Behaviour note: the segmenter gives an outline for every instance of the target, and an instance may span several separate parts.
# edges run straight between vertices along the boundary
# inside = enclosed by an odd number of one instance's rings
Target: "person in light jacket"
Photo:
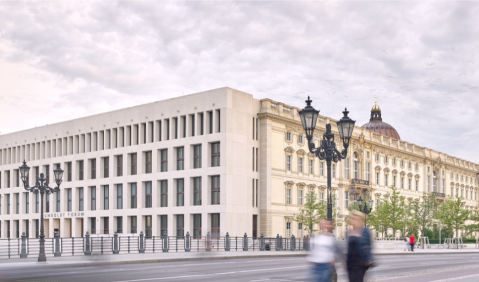
[[[350,233],[348,245],[348,250],[346,262],[349,278],[349,282],[363,282],[365,274],[368,268],[372,266],[374,262],[371,253],[371,244],[370,233],[368,229],[363,227],[364,223],[364,213],[357,211],[350,211],[350,218],[353,229]]]
[[[315,235],[311,240],[311,251],[307,259],[312,265],[310,282],[331,282],[334,271],[334,266],[336,259],[340,253],[338,246],[337,246],[335,238],[332,233],[333,226],[330,220],[322,219],[320,222],[322,229],[319,234]]]

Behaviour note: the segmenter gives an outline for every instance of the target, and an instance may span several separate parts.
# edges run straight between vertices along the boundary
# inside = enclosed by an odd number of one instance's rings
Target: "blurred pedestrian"
[[[350,218],[353,229],[350,233],[348,245],[347,262],[346,260],[349,279],[349,282],[363,282],[366,271],[373,263],[371,252],[371,243],[369,230],[363,226],[365,217],[364,213],[357,211],[350,211]]]
[[[311,238],[311,251],[308,257],[308,261],[312,263],[311,276],[310,282],[331,282],[335,268],[334,264],[337,257],[340,253],[338,246],[337,246],[335,238],[332,233],[333,226],[331,221],[326,219],[321,219],[320,223],[321,229],[320,233]]]
[[[411,248],[411,251],[414,252],[414,248],[416,240],[414,235],[412,234],[409,239]]]
[[[404,238],[405,245],[405,249],[403,250],[408,251],[410,247],[409,236],[406,235]]]

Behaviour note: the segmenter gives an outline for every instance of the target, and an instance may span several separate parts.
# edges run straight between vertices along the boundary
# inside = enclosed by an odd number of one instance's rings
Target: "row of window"
[[[134,209],[138,208],[138,190],[137,183],[128,183],[129,189],[127,195],[129,202],[128,206],[124,206],[125,194],[123,184],[118,184],[114,185],[114,197],[113,199],[109,184],[100,187],[100,195],[97,194],[97,189],[95,186],[89,187],[89,205],[88,210],[94,211],[98,209],[104,210],[129,208]],[[46,195],[45,212],[52,212],[73,211],[72,203],[73,199],[73,188],[65,188],[51,195]],[[220,205],[220,176],[210,176],[210,198],[209,205]],[[172,206],[185,206],[185,187],[184,178],[174,180],[174,190],[175,202]],[[191,177],[192,185],[192,206],[202,205],[202,177]],[[169,189],[167,180],[159,180],[159,198],[158,207],[169,207],[168,198]],[[143,207],[150,208],[153,206],[153,189],[151,180],[144,183],[144,192]],[[76,194],[76,198],[78,202],[77,211],[83,211],[87,209],[85,206],[85,190],[83,187],[75,188]],[[20,197],[21,193],[13,193],[14,207],[14,214],[20,214]],[[29,192],[23,192],[25,214],[30,213],[30,201]],[[11,210],[11,194],[5,194],[3,197],[5,202],[6,214],[10,214]],[[39,213],[39,194],[34,194],[35,199],[34,208],[35,213]],[[61,207],[61,193],[65,193],[66,206],[64,211]],[[0,195],[0,215],[2,211],[2,195]],[[51,210],[51,196],[55,200]],[[115,207],[110,207],[111,200],[115,203]],[[97,203],[100,196],[101,208]]]
[[[221,131],[221,113],[219,109],[215,111],[215,117],[213,120],[213,111],[204,112],[190,115],[171,118],[143,123],[78,135],[7,148],[0,150],[0,165],[20,162],[24,159],[28,161],[33,160],[46,159],[50,158],[121,147],[157,142],[165,140],[170,140],[170,134],[173,134],[172,139],[191,137],[198,135],[217,133]],[[205,131],[205,118],[208,127]],[[170,122],[172,125],[170,129]]]
[[[77,161],[77,180],[92,179],[97,179],[97,159],[87,159],[89,170],[86,178],[85,164],[85,160],[81,160]],[[210,143],[210,166],[215,167],[220,166],[220,142]],[[193,157],[193,169],[202,168],[202,144],[192,145]],[[184,147],[175,147],[176,166],[176,170],[185,170],[185,151]],[[137,153],[128,153],[129,175],[138,175],[138,162]],[[159,171],[164,172],[168,171],[168,149],[160,149],[159,154],[160,162]],[[123,164],[123,155],[114,156],[115,177],[123,176],[124,171]],[[100,160],[102,173],[101,178],[106,178],[110,177],[110,157],[102,157]],[[143,152],[144,160],[144,174],[152,173],[152,151]],[[73,166],[72,162],[66,162],[64,170],[64,181],[68,182],[73,180]],[[5,183],[6,188],[11,188],[11,182],[10,171],[5,171],[4,174],[6,176]],[[43,169],[48,184],[50,180],[50,165],[45,165]],[[15,186],[19,188],[20,182],[19,169],[14,170],[15,176]],[[35,179],[39,179],[40,167],[32,167]],[[0,173],[0,182],[1,184],[1,171]],[[3,186],[0,184],[0,188]]]

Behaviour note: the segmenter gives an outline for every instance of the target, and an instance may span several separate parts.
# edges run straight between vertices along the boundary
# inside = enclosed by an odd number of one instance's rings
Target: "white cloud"
[[[479,133],[476,128],[479,84],[479,44],[475,40],[479,35],[475,17],[479,11],[479,3],[471,2],[250,2],[197,2],[109,1],[96,2],[52,1],[0,2],[0,82],[1,100],[6,110],[0,111],[0,131],[4,133],[138,104],[225,86],[233,87],[250,93],[259,98],[270,97],[302,108],[306,95],[312,95],[315,105],[324,115],[340,118],[342,110],[346,105],[359,125],[367,122],[375,94],[383,111],[383,120],[394,126],[404,140],[479,163],[479,152],[475,145]]]

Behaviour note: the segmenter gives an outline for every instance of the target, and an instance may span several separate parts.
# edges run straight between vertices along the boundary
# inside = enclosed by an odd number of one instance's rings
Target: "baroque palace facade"
[[[30,237],[38,237],[40,200],[36,195],[25,191],[19,177],[18,168],[24,159],[31,168],[29,184],[34,185],[34,178],[44,172],[49,179],[58,163],[65,172],[59,193],[52,194],[44,200],[46,237],[52,237],[56,230],[63,237],[80,237],[88,231],[92,234],[134,234],[143,231],[148,236],[158,236],[166,232],[170,236],[182,236],[188,232],[193,236],[220,235],[242,236],[245,232],[250,236],[304,236],[302,226],[291,219],[305,201],[306,192],[318,193],[320,199],[326,199],[326,164],[309,153],[297,108],[269,99],[258,100],[249,94],[229,88],[221,88],[8,134],[0,135],[0,238],[18,238],[23,231]],[[366,194],[377,200],[388,195],[388,186],[395,184],[408,201],[420,200],[425,192],[434,192],[435,197],[441,201],[450,194],[463,196],[466,200],[465,208],[475,209],[477,205],[477,178],[479,169],[476,164],[400,140],[399,134],[389,125],[382,121],[380,108],[376,105],[372,108],[370,124],[355,128],[347,159],[333,165],[333,191],[336,196],[339,217],[347,216],[347,208],[358,195]],[[327,123],[331,122],[336,141],[340,141],[334,119],[319,115],[314,141],[318,144]],[[338,234],[344,234],[346,227],[339,227]]]

